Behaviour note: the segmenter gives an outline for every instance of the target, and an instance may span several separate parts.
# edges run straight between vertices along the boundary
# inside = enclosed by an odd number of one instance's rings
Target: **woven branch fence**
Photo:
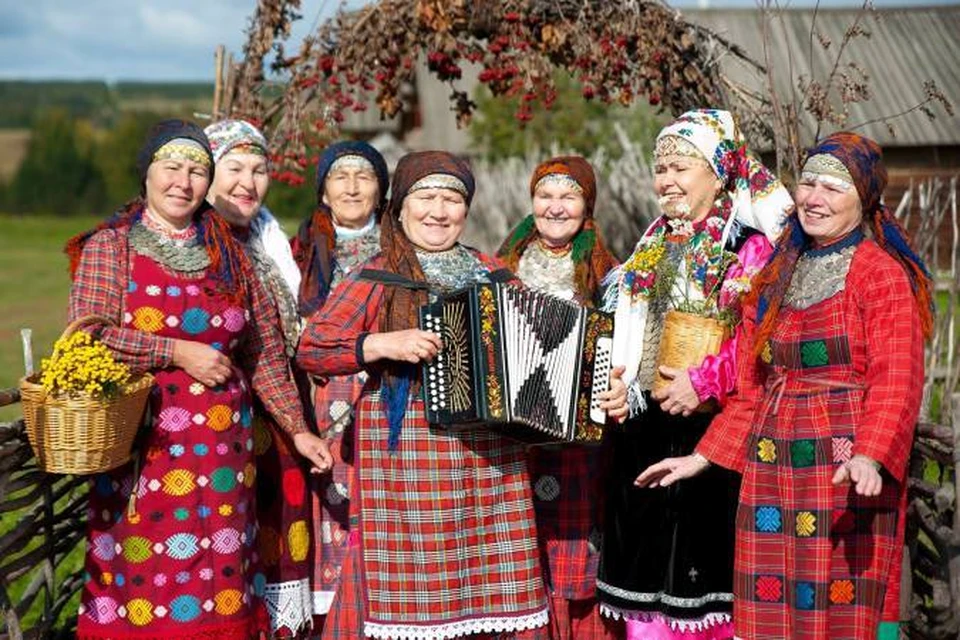
[[[957,178],[910,185],[897,209],[898,216],[910,228],[927,263],[938,266],[938,308],[935,336],[928,350],[924,394],[925,402],[910,467],[907,536],[909,553],[905,557],[902,619],[907,638],[956,639],[960,633],[960,511],[956,510],[957,480],[960,474],[960,358],[956,352],[960,325],[960,228],[957,207]],[[76,621],[76,594],[80,591],[87,479],[46,474],[39,469],[25,437],[23,420],[0,424],[0,640],[71,638]],[[652,214],[652,177],[641,153],[634,152],[610,163],[600,156],[591,159],[599,166],[606,166],[600,189],[598,219],[617,253],[625,256]],[[527,213],[529,198],[527,180],[536,159],[499,167],[478,167],[478,183],[499,185],[478,200],[471,214],[474,223],[486,223],[474,232],[473,242],[487,249],[494,248],[512,224]],[[19,402],[16,390],[0,390],[0,407]]]

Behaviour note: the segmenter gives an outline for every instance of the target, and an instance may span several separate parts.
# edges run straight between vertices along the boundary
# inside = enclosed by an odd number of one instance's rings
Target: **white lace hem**
[[[622,619],[630,621],[645,623],[660,621],[668,625],[673,631],[688,632],[702,632],[723,624],[732,623],[732,614],[719,612],[705,614],[701,618],[689,619],[681,619],[668,616],[655,612],[628,610],[612,607],[605,603],[600,603],[600,610],[602,615],[618,620]]]
[[[272,635],[280,629],[285,628],[295,633],[312,627],[313,605],[313,600],[308,579],[301,580],[266,584],[264,591],[264,601],[269,613]]]
[[[446,640],[475,633],[497,633],[523,631],[545,626],[548,622],[548,609],[522,616],[510,617],[477,618],[436,625],[425,624],[421,625],[383,624],[369,621],[365,622],[364,631],[367,636],[384,640]]]
[[[314,615],[324,615],[328,614],[332,606],[333,600],[335,595],[335,591],[314,591],[312,595]]]

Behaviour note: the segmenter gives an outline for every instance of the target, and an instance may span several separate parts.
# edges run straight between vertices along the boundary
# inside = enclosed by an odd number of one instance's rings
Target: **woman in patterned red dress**
[[[385,203],[389,180],[386,164],[379,152],[369,144],[359,141],[341,141],[328,146],[319,157],[316,182],[318,205],[312,216],[303,222],[292,244],[294,256],[302,274],[300,290],[300,313],[306,318],[322,307],[332,289],[355,269],[380,251],[379,215]],[[312,589],[315,634],[320,635],[338,585],[351,527],[351,489],[353,482],[354,409],[367,377],[365,370],[355,374],[342,376],[313,376],[313,403],[317,425],[322,436],[326,438],[335,461],[332,473],[316,478],[311,489],[315,559],[312,574]]]
[[[152,420],[134,462],[95,478],[90,494],[86,575],[78,621],[79,639],[247,639],[260,637],[267,629],[260,585],[254,582],[255,538],[252,396],[253,392],[317,471],[328,469],[331,462],[325,443],[307,430],[272,308],[243,251],[225,222],[204,201],[213,168],[211,149],[201,128],[176,119],[157,124],[137,157],[143,192],[107,222],[67,243],[74,277],[70,298],[70,319],[95,314],[115,321],[92,329],[95,335],[134,371],[151,371],[158,381],[150,402]]]
[[[304,637],[310,629],[313,611],[310,584],[312,564],[311,519],[307,472],[289,437],[276,423],[260,403],[256,401],[254,417],[254,447],[257,469],[257,510],[258,532],[257,547],[264,581],[264,599],[270,618],[272,636],[276,638]],[[267,142],[259,130],[246,121],[230,119],[215,123],[205,128],[217,170],[206,198],[230,224],[234,235],[244,248],[275,312],[274,317],[283,337],[285,355],[292,360],[299,339],[300,323],[297,307],[300,274],[291,252],[289,241],[274,216],[262,203],[270,186]],[[304,391],[310,385],[303,379],[301,387]]]
[[[390,203],[382,219],[382,253],[345,279],[305,330],[297,360],[305,370],[326,375],[341,375],[365,369],[372,373],[359,402],[356,426],[357,529],[351,531],[351,542],[340,585],[324,630],[324,638],[411,638],[498,637],[547,638],[548,612],[538,560],[533,508],[523,445],[488,429],[453,432],[429,427],[418,382],[418,363],[435,357],[441,345],[438,335],[417,329],[417,309],[436,293],[482,282],[512,277],[496,260],[458,244],[474,189],[473,175],[465,163],[445,151],[413,153],[400,160],[393,181]]]
[[[602,479],[602,463],[599,445],[583,444],[531,446],[528,463],[533,485],[541,563],[551,605],[550,629],[553,640],[585,640],[620,637],[624,633],[622,621],[600,616],[596,595],[597,564],[599,559]],[[581,156],[564,156],[550,159],[537,166],[529,182],[533,213],[522,220],[503,243],[498,254],[528,287],[591,306],[598,302],[602,279],[618,262],[605,246],[594,222],[596,179],[591,165]],[[618,419],[615,410],[608,417]]]
[[[735,564],[735,622],[737,635],[744,638],[898,639],[901,562],[906,511],[906,470],[920,404],[923,375],[923,339],[932,329],[931,280],[903,230],[880,200],[887,178],[880,149],[873,141],[849,132],[829,136],[809,151],[796,192],[798,213],[790,219],[770,265],[758,278],[745,315],[750,340],[745,341],[739,394],[714,422],[697,447],[698,456],[669,459],[651,466],[637,480],[643,484],[666,485],[698,473],[711,463],[743,472]]]

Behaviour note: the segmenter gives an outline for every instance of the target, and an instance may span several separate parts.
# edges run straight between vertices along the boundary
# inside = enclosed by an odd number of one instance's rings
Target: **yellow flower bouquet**
[[[94,322],[111,324],[108,320],[91,316],[79,319],[70,324],[56,343],[50,358],[43,359],[40,374],[21,379],[20,389],[27,435],[41,468],[52,473],[88,474],[102,472],[119,466],[127,461],[153,384],[153,377],[148,374],[133,376],[125,364],[116,361],[107,346],[79,329]]]

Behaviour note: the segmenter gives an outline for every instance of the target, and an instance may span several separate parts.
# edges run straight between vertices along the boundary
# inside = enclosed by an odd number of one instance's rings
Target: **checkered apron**
[[[852,457],[855,430],[864,412],[864,385],[865,337],[850,331],[845,319],[846,301],[841,293],[804,310],[782,309],[777,328],[761,357],[767,369],[765,390],[749,441],[737,525],[734,620],[739,638],[836,638],[874,640],[881,619],[896,620],[899,601],[900,560],[903,542],[905,497],[904,487],[885,474],[882,494],[871,498],[856,495],[852,485],[833,486],[831,480],[838,466]]]
[[[361,399],[357,429],[357,470],[362,564],[361,579],[365,589],[365,633],[380,638],[445,638],[484,632],[515,632],[541,627],[547,624],[547,607],[539,563],[530,484],[525,465],[524,446],[485,428],[456,433],[431,428],[425,419],[422,398],[411,398],[404,418],[398,451],[387,452],[388,424],[378,393],[369,393]]]

